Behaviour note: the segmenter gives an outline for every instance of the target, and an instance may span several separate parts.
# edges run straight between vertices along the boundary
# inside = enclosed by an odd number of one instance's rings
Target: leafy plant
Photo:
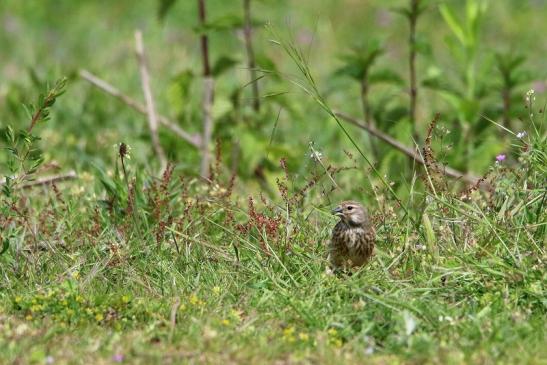
[[[416,60],[418,52],[429,53],[429,44],[417,35],[417,27],[419,18],[424,14],[427,7],[427,0],[410,0],[408,7],[395,8],[394,11],[402,15],[407,19],[409,26],[408,38],[409,52],[409,92],[410,96],[409,111],[409,116],[413,137],[415,141],[418,141],[418,135],[416,125],[416,121],[418,94],[418,84],[416,66]]]
[[[516,89],[523,84],[532,80],[531,74],[522,68],[522,67],[525,62],[526,57],[520,54],[516,54],[512,52],[507,52],[503,53],[496,53],[495,58],[497,68],[499,72],[501,81],[499,87],[501,91],[501,96],[503,103],[503,123],[505,127],[510,129],[512,128],[511,119],[519,113],[515,111],[512,108],[516,99],[520,99],[519,95],[515,93]]]
[[[2,228],[1,239],[3,243],[1,253],[7,252],[11,235],[10,230],[17,228],[9,225],[13,219],[21,215],[16,206],[21,196],[17,191],[33,180],[44,160],[43,154],[38,146],[39,136],[34,133],[36,126],[50,119],[50,109],[55,103],[58,97],[64,93],[67,81],[64,77],[55,83],[53,87],[47,89],[45,94],[40,95],[36,104],[31,104],[27,106],[30,122],[26,129],[21,128],[15,129],[10,124],[4,128],[2,141],[5,161],[4,180],[2,186],[2,195],[0,199],[0,224]]]
[[[345,64],[335,72],[336,75],[347,76],[358,82],[360,86],[361,96],[364,118],[365,122],[369,125],[373,125],[371,108],[369,98],[369,93],[370,87],[374,84],[385,82],[400,85],[403,83],[402,79],[397,73],[392,70],[387,68],[373,69],[374,65],[384,52],[384,48],[381,45],[380,41],[376,40],[372,40],[367,43],[359,45],[353,48],[351,52],[340,57]]]
[[[477,134],[486,127],[486,122],[480,118],[485,107],[484,100],[490,89],[486,71],[492,66],[491,59],[487,57],[486,62],[481,62],[481,46],[480,39],[481,23],[487,9],[487,1],[479,0],[466,0],[464,19],[457,20],[456,12],[446,4],[439,5],[439,12],[451,32],[451,36],[445,39],[452,58],[456,63],[456,79],[452,80],[449,75],[441,71],[438,67],[432,66],[423,82],[424,86],[436,90],[439,94],[450,106],[460,130],[458,135],[454,134],[455,156],[460,156],[456,164],[467,169],[469,161],[475,157],[474,144],[470,137]],[[492,141],[484,141],[482,148],[489,144],[488,151],[496,148]]]

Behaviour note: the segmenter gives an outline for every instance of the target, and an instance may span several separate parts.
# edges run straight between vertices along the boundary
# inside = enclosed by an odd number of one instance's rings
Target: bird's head
[[[367,224],[369,219],[368,214],[366,210],[360,203],[353,201],[344,201],[332,210],[332,214],[339,217],[343,221],[347,224],[354,226],[361,226]]]

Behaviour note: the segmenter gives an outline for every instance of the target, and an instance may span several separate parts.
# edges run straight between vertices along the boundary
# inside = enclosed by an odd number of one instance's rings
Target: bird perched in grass
[[[375,232],[366,210],[361,204],[355,201],[344,201],[332,210],[332,214],[340,217],[340,220],[335,226],[332,232],[332,237],[329,246],[329,260],[332,271],[343,270],[353,267],[363,266],[369,260],[373,253],[375,242]]]

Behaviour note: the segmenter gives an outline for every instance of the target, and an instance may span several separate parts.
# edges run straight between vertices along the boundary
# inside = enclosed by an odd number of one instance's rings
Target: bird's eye
[[[347,209],[351,211],[353,208],[352,206],[349,206]]]

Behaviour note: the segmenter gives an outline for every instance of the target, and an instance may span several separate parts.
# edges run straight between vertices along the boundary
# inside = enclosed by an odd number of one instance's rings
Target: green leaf
[[[345,76],[349,77],[358,81],[360,81],[363,79],[365,71],[363,68],[356,64],[350,64],[348,63],[335,71],[334,75],[339,76]]]
[[[12,192],[11,179],[7,176],[5,176],[5,182],[2,186],[2,193],[8,198],[12,196]]]
[[[404,84],[404,80],[399,74],[394,71],[390,69],[379,69],[381,70],[376,70],[369,75],[369,83],[389,83],[393,84],[400,85]]]
[[[262,53],[258,53],[255,58],[256,58],[256,63],[259,69],[263,72],[268,74],[277,79],[281,79],[276,63],[269,57],[266,54]]]
[[[457,22],[451,10],[444,4],[439,5],[439,10],[443,18],[453,33],[462,45],[467,45],[467,39],[464,31],[462,26]]]
[[[8,125],[5,133],[7,141],[8,141],[12,144],[15,144],[15,135],[11,126]]]
[[[0,251],[0,255],[4,254],[8,249],[10,245],[10,241],[9,238],[4,238],[6,239],[3,239],[2,249]]]
[[[239,63],[239,60],[229,56],[221,56],[215,63],[213,66],[212,71],[213,76],[217,77],[232,68]]]
[[[173,108],[176,114],[182,114],[190,104],[190,96],[191,88],[193,81],[195,77],[191,70],[184,70],[178,74],[172,79],[170,84],[167,90],[167,98],[170,104],[171,108]]]
[[[98,178],[101,183],[107,192],[108,195],[118,200],[120,199],[120,193],[121,189],[119,189],[119,185],[110,177],[108,175],[105,171],[96,164],[92,164],[95,169]]]
[[[437,243],[434,230],[431,222],[427,213],[424,213],[422,217],[423,226],[424,228],[427,246],[430,249],[433,256],[435,260],[437,260],[439,255],[438,250]]]
[[[264,158],[264,150],[267,145],[266,141],[250,131],[243,131],[240,135],[239,139],[239,143],[241,147],[241,154],[242,162],[240,165],[243,169],[244,165],[246,169],[245,173],[247,176],[251,176],[253,171],[261,160]]]
[[[411,14],[410,10],[404,7],[395,7],[391,8],[391,11],[398,14],[402,15],[405,17],[410,18]]]
[[[432,75],[424,78],[421,83],[425,87],[434,90],[446,92],[459,97],[462,96],[460,92],[452,86],[452,84],[446,80],[442,75]]]
[[[209,21],[204,24],[201,24],[193,28],[195,32],[200,35],[207,34],[211,32],[218,31],[234,30],[242,28],[244,25],[244,21],[242,16],[234,14],[228,14]]]
[[[173,6],[176,2],[178,0],[159,0],[158,9],[158,17],[160,21],[163,20],[169,11]]]
[[[335,71],[335,75],[344,76],[348,76],[359,81],[363,80],[368,73],[370,69],[376,61],[383,53],[384,51],[378,40],[373,40],[363,44],[359,45],[353,48],[351,53],[342,56],[341,58],[344,63],[342,67]]]
[[[433,52],[432,53],[432,49],[431,45],[428,40],[424,37],[420,35],[419,34],[416,38],[416,42],[415,43],[414,48],[416,52],[425,56],[431,56]]]

